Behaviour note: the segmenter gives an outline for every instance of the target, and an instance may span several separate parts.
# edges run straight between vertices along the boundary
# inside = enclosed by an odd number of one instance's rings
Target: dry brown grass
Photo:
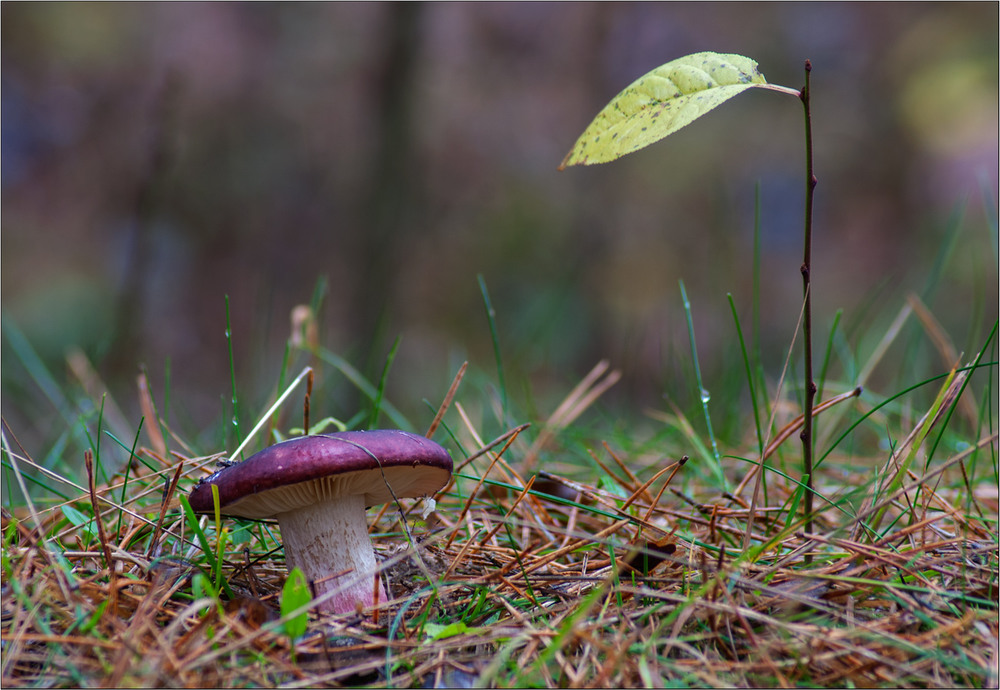
[[[526,424],[488,442],[450,394],[435,424],[445,419],[456,454],[456,481],[437,496],[436,510],[423,518],[421,502],[386,507],[372,516],[372,530],[392,600],[350,615],[310,614],[307,633],[293,644],[286,633],[279,603],[286,574],[276,526],[257,523],[233,542],[233,522],[187,521],[177,498],[222,458],[169,454],[157,429],[128,471],[98,484],[92,458],[87,460],[89,487],[51,476],[46,480],[68,493],[68,501],[4,509],[2,680],[4,686],[221,687],[269,686],[534,687],[743,686],[980,687],[997,685],[998,586],[997,489],[990,481],[969,481],[970,461],[996,462],[997,436],[993,432],[948,458],[907,465],[908,453],[925,453],[921,441],[959,401],[964,378],[952,377],[924,418],[894,436],[909,439],[887,457],[829,456],[816,483],[822,508],[813,519],[813,534],[802,533],[801,484],[770,469],[764,493],[757,485],[753,463],[738,465],[732,494],[706,485],[696,461],[598,444],[589,451],[603,469],[600,481],[579,477],[582,445],[566,442],[562,433],[615,378],[605,365],[574,389],[530,443]],[[36,464],[9,433],[8,455],[17,480]],[[223,542],[221,580],[216,580],[200,537],[214,550]],[[794,419],[776,433],[764,456],[780,451],[779,440],[796,437]],[[77,525],[67,517],[66,507],[101,520]],[[231,591],[216,598],[207,588],[223,580]],[[849,391],[840,404],[860,404]],[[876,467],[884,489],[873,490]]]

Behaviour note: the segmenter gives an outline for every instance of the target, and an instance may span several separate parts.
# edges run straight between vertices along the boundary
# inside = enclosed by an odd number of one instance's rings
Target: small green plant
[[[296,567],[291,570],[283,587],[280,605],[284,631],[291,641],[293,654],[295,642],[305,634],[308,624],[307,605],[311,602],[312,597],[308,583],[300,568]]]
[[[750,89],[764,89],[797,97],[802,102],[805,116],[806,192],[803,259],[800,269],[803,281],[802,325],[805,368],[803,425],[800,435],[802,443],[802,483],[805,488],[803,501],[806,531],[811,532],[813,500],[813,417],[817,387],[813,374],[811,301],[811,261],[813,196],[817,180],[814,174],[809,79],[811,71],[811,61],[805,61],[805,86],[800,90],[768,83],[755,61],[741,55],[701,52],[673,60],[640,77],[611,100],[584,131],[559,166],[560,171],[572,165],[588,165],[613,161],[665,138],[732,98]],[[696,370],[710,435],[711,427],[707,412],[707,394],[701,384],[700,371]],[[758,471],[753,497],[755,504],[763,472]],[[694,350],[693,330],[690,326],[690,310],[685,292],[684,297]],[[715,455],[717,471],[718,451]]]

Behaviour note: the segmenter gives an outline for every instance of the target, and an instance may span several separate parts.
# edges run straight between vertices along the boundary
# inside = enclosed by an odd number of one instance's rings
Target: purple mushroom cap
[[[398,430],[375,430],[342,432],[296,438],[275,444],[238,463],[222,469],[201,480],[191,492],[189,502],[194,512],[209,513],[214,511],[212,485],[218,487],[221,514],[252,519],[263,519],[307,505],[348,495],[363,495],[366,506],[378,505],[399,498],[431,495],[447,484],[453,470],[453,460],[442,446],[422,436]]]

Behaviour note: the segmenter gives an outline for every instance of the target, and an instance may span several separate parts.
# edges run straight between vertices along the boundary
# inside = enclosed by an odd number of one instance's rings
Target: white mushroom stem
[[[368,532],[363,495],[351,495],[321,502],[277,515],[285,551],[286,563],[289,571],[294,567],[299,567],[307,579],[314,583],[317,598],[331,591],[336,592],[317,607],[321,610],[343,613],[355,611],[359,603],[366,609],[374,604],[375,587],[378,587],[378,600],[383,603],[387,598],[379,578],[376,585],[377,569],[374,552]]]

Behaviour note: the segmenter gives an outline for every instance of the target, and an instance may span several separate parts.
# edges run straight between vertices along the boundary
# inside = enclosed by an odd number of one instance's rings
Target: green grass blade
[[[820,403],[823,399],[823,392],[829,369],[830,362],[835,348],[836,336],[841,318],[843,313],[843,309],[838,309],[835,314],[833,322],[830,329],[824,354],[819,373],[817,384],[818,387],[816,400]]]
[[[227,581],[221,577],[221,561],[212,548],[209,540],[201,526],[198,518],[189,504],[187,496],[182,494],[178,497],[189,528],[194,532],[208,565],[209,570],[213,575],[212,580],[217,582],[231,599],[235,597]],[[213,496],[216,502],[216,524],[220,522],[217,493],[213,490]]]
[[[225,297],[225,312],[226,326],[225,333],[228,349],[232,394],[231,400],[232,412],[232,429],[237,439],[243,438],[240,432],[239,409],[236,381],[234,352],[230,313],[230,303],[228,293]]]
[[[372,401],[377,395],[377,388],[354,367],[343,358],[329,350],[320,346],[316,353],[320,360],[332,366],[339,371],[361,392]],[[397,428],[408,431],[414,431],[413,426],[406,418],[390,401],[383,399],[380,403],[380,409],[391,421]],[[354,427],[354,423],[364,423],[365,416],[362,410],[357,418],[347,424]]]
[[[935,262],[927,276],[924,287],[921,293],[921,300],[926,304],[930,304],[942,277],[945,269],[957,243],[959,237],[965,210],[964,204],[959,204],[952,211],[945,225],[943,247],[936,255]]]
[[[731,293],[727,293],[727,297],[733,317],[740,349],[743,359],[754,419],[759,454],[764,455],[764,438],[761,423],[761,419],[750,356],[747,349],[739,318],[733,297]]]
[[[376,429],[378,424],[378,420],[389,371],[394,360],[401,339],[397,336],[387,356],[372,405],[371,413],[369,423],[369,429]]]
[[[1,320],[3,333],[9,345],[28,374],[49,401],[54,409],[62,416],[64,423],[69,427],[74,427],[76,420],[76,413],[73,406],[63,392],[61,388],[32,346],[24,335],[12,320],[4,316]]]
[[[132,459],[136,457],[135,451],[138,445],[140,435],[144,420],[144,418],[140,418],[136,431],[132,446],[129,450],[129,457],[125,464],[125,469],[119,501],[120,505],[125,505],[129,480],[129,475],[132,464]],[[121,533],[121,527],[123,516],[123,512],[119,511],[116,533]]]
[[[709,408],[710,392],[704,387],[700,367],[693,323],[692,311],[683,280],[679,280],[679,284],[686,318],[693,363],[699,397],[711,445],[713,461],[712,471],[723,490],[730,490],[721,465],[721,458],[712,426]]]
[[[496,323],[496,313],[490,299],[484,277],[480,274],[477,278],[486,311],[493,347],[497,370],[498,382],[501,398],[501,404],[504,419],[508,418],[508,397],[504,374],[504,369]]]
[[[971,376],[971,372],[979,368],[985,353],[996,336],[1000,322],[995,321],[990,333],[984,345],[979,351],[975,359],[968,369],[970,374],[965,377],[954,399],[944,414],[944,416],[939,425],[939,430],[934,442],[927,453],[926,459],[926,463],[929,463],[941,441],[945,432],[948,427],[948,423],[957,408],[957,401],[964,393],[970,384]]]

